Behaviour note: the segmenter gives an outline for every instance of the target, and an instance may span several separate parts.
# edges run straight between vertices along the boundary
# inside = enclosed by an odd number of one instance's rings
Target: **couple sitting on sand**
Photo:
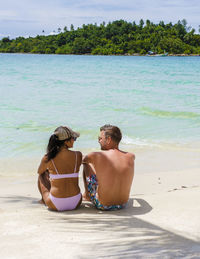
[[[72,210],[79,207],[82,201],[82,197],[78,183],[79,171],[81,164],[83,164],[83,176],[85,188],[85,192],[83,195],[83,199],[90,201],[94,204],[97,209],[104,210],[111,210],[120,209],[124,207],[128,201],[134,173],[134,154],[119,150],[118,146],[122,136],[120,129],[118,127],[110,125],[105,125],[100,128],[100,135],[98,139],[102,151],[98,152],[91,152],[82,159],[82,153],[78,151],[72,151],[69,149],[73,147],[74,142],[80,135],[79,133],[75,132],[68,127],[61,126],[57,128],[51,136],[47,148],[47,154],[43,157],[40,165],[38,169],[39,178],[38,179],[38,187],[42,196],[42,200],[51,210],[62,211]]]

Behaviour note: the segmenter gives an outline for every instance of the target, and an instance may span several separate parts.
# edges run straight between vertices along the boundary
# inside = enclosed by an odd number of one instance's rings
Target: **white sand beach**
[[[11,172],[12,165],[7,166],[7,177],[1,166],[0,179],[0,258],[8,259],[15,258],[136,258],[200,258],[200,205],[199,201],[200,193],[200,171],[199,160],[184,169],[178,168],[173,170],[166,164],[166,170],[161,170],[163,159],[156,161],[157,153],[149,153],[137,152],[136,157],[136,165],[135,176],[127,208],[119,211],[106,212],[98,211],[88,202],[83,202],[79,210],[67,212],[52,212],[38,202],[40,195],[37,189],[37,176],[35,170],[38,164],[33,163],[35,167],[30,167],[26,173]],[[82,177],[80,177],[81,190],[83,191],[83,184]],[[154,172],[152,167],[160,169]],[[173,160],[168,156],[169,163]],[[148,172],[150,166],[152,170]]]

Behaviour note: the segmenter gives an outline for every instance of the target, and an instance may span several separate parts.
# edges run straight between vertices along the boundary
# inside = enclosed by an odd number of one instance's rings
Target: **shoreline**
[[[120,147],[121,150],[134,153],[136,157],[135,164],[135,172],[142,174],[149,174],[157,172],[157,173],[161,172],[180,171],[198,168],[200,168],[200,149],[196,145],[190,146],[169,145],[157,146],[139,146],[134,148],[130,145],[125,145],[121,144]],[[3,157],[0,158],[0,177],[13,176],[34,175],[37,173],[37,169],[42,158],[43,154],[41,152],[37,155],[28,153],[17,155],[19,156]],[[82,152],[83,156],[90,152],[97,151],[101,151],[98,149],[80,149],[75,146],[73,150],[78,150]]]
[[[99,55],[89,53],[83,54],[65,54],[47,53],[30,53],[12,52],[0,52],[0,54],[17,54],[38,55],[51,55],[68,56],[137,56],[146,57],[144,56],[153,57],[159,57],[161,56],[151,55],[144,54],[144,55],[138,53],[128,54],[130,53],[122,54],[117,54],[107,55],[103,55],[97,54]],[[196,57],[200,56],[200,54],[187,54],[181,53],[183,54],[169,54],[164,57]]]

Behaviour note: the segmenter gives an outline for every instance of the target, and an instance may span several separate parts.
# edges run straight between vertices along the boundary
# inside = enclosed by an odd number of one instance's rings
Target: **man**
[[[126,152],[119,150],[119,142],[121,141],[122,135],[120,130],[118,127],[111,125],[104,125],[100,130],[99,142],[102,151],[98,152],[92,152],[85,156],[83,160],[83,175],[85,187],[85,194],[82,196],[87,200],[92,201],[96,208],[102,210],[108,210],[119,209],[123,208],[128,201],[133,178],[134,174],[134,161],[135,157],[134,154]]]

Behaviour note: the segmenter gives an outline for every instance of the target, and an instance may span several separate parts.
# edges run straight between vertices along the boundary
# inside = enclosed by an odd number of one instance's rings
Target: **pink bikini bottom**
[[[59,211],[72,210],[76,208],[81,198],[81,193],[78,194],[74,196],[65,198],[58,198],[54,197],[50,192],[49,196],[52,202],[57,209]]]

